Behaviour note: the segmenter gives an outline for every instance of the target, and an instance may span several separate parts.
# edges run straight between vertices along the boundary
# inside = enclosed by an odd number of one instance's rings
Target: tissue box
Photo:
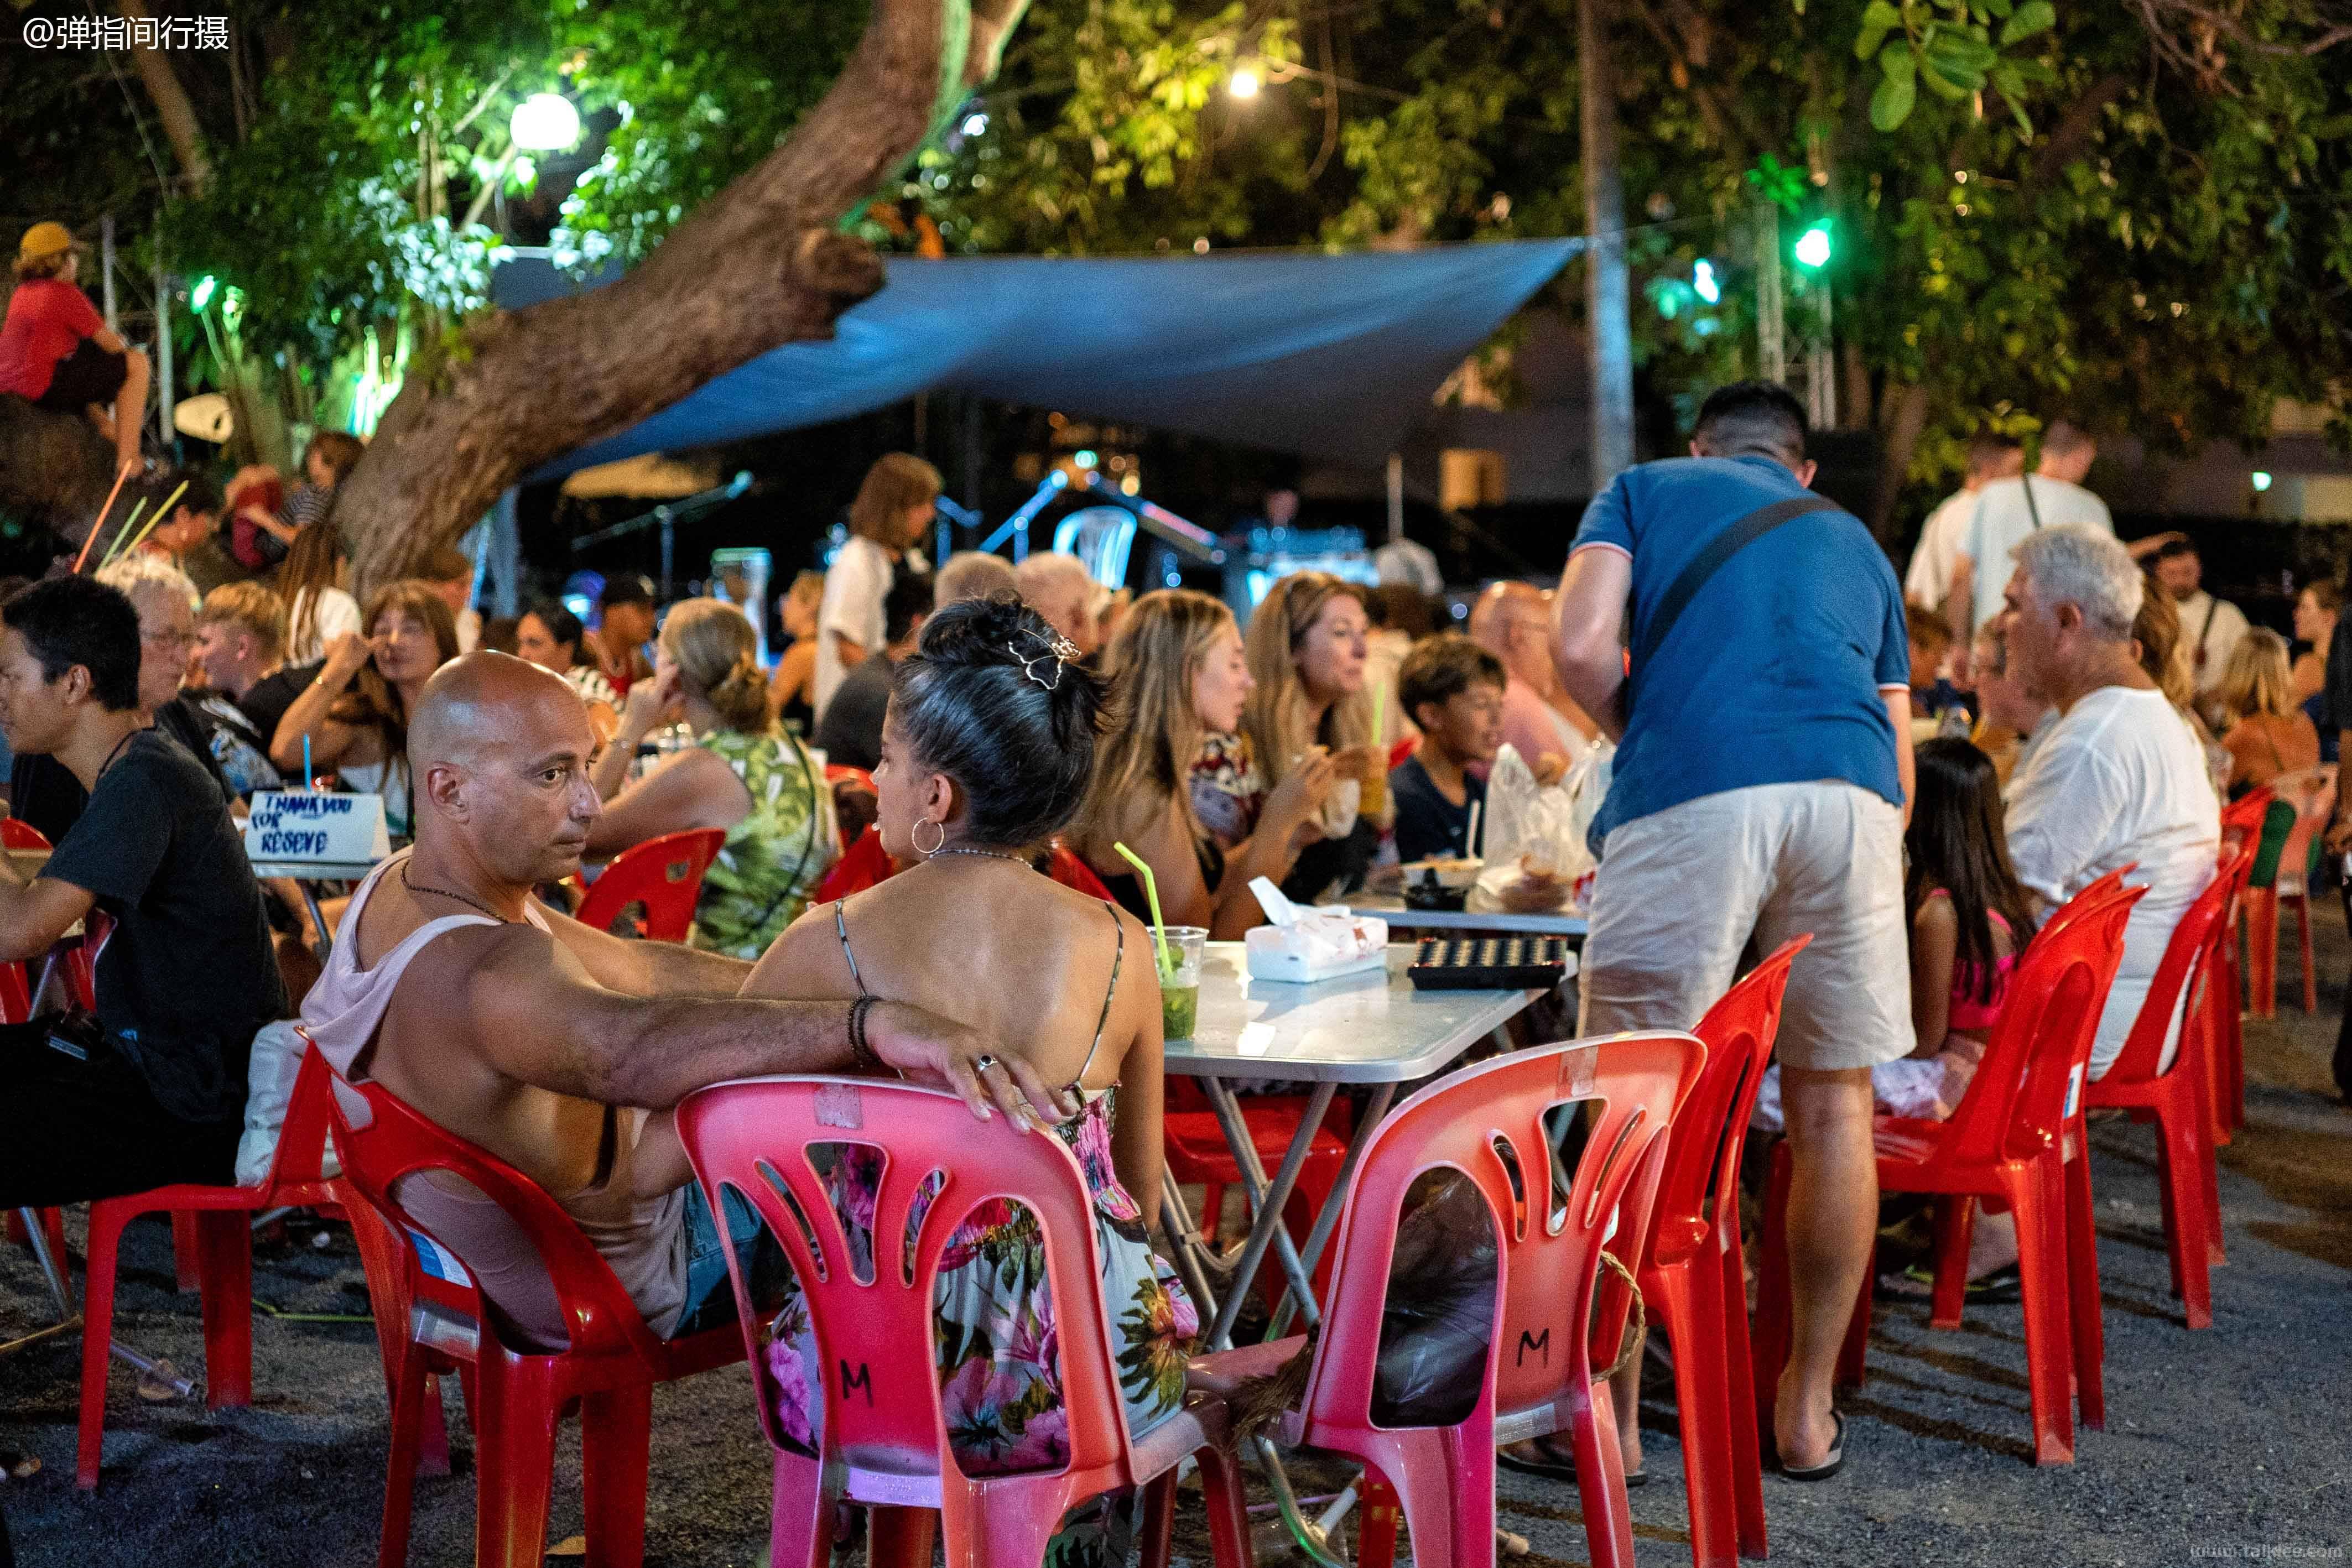
[[[1290,925],[1253,928],[1244,937],[1248,972],[1255,979],[1299,983],[1321,981],[1384,966],[1389,928],[1382,918],[1307,912]]]

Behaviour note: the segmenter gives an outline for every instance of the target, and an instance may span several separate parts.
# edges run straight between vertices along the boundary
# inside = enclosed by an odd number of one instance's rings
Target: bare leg
[[[1873,1096],[1870,1070],[1810,1071],[1783,1067],[1782,1089],[1792,1170],[1786,1224],[1791,1294],[1791,1351],[1776,1396],[1775,1433],[1783,1464],[1805,1469],[1824,1461],[1835,1436],[1832,1410],[1832,1376],[1874,1243],[1878,1196],[1872,1138]]]
[[[112,412],[113,436],[117,448],[119,465],[135,471],[142,464],[141,440],[145,405],[151,384],[151,364],[146,353],[134,348],[126,351],[126,373],[124,382],[117,396]]]

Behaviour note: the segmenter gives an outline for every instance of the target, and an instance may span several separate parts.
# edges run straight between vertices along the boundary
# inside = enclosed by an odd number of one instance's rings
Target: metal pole
[[[1759,368],[1759,374],[1762,380],[1777,383],[1784,382],[1787,375],[1783,311],[1784,293],[1780,241],[1780,209],[1768,202],[1756,209],[1754,229]]]
[[[110,212],[101,216],[101,264],[103,314],[108,329],[119,333],[115,272],[116,256],[114,215]]]
[[[1836,428],[1834,341],[1832,328],[1832,287],[1825,274],[1816,273],[1811,284],[1819,290],[1820,307],[1817,333],[1807,352],[1808,389],[1808,420],[1813,430],[1825,431]]]
[[[163,444],[167,450],[175,446],[173,340],[170,322],[170,286],[159,250],[154,271],[156,357],[155,383],[158,394]]]
[[[1394,543],[1403,540],[1403,465],[1401,454],[1391,452],[1388,456],[1386,467],[1388,517],[1388,542]]]
[[[673,595],[674,524],[672,510],[666,506],[656,509],[659,527],[661,573],[660,581],[662,597],[666,601]]]
[[[1588,338],[1592,402],[1591,489],[1597,493],[1634,460],[1632,347],[1629,309],[1630,287],[1609,26],[1612,18],[1610,0],[1583,0],[1580,9],[1579,54],[1582,174],[1586,198]]]

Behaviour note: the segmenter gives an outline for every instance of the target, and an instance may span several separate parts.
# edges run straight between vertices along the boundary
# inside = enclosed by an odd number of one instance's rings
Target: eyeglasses
[[[202,640],[198,634],[190,631],[161,631],[142,634],[142,641],[163,649],[187,649],[194,646]]]

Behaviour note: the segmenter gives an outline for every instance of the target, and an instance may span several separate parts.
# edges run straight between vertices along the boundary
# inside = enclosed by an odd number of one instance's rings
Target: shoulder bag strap
[[[1630,715],[1633,696],[1643,672],[1656,657],[1691,601],[1719,569],[1743,548],[1796,517],[1815,512],[1841,509],[1826,497],[1810,494],[1776,501],[1748,514],[1714,537],[1684,569],[1670,586],[1633,651],[1626,707]]]
[[[2031,475],[2020,475],[2021,483],[2031,517],[2032,529],[2037,532],[2043,527],[2031,485]]]

